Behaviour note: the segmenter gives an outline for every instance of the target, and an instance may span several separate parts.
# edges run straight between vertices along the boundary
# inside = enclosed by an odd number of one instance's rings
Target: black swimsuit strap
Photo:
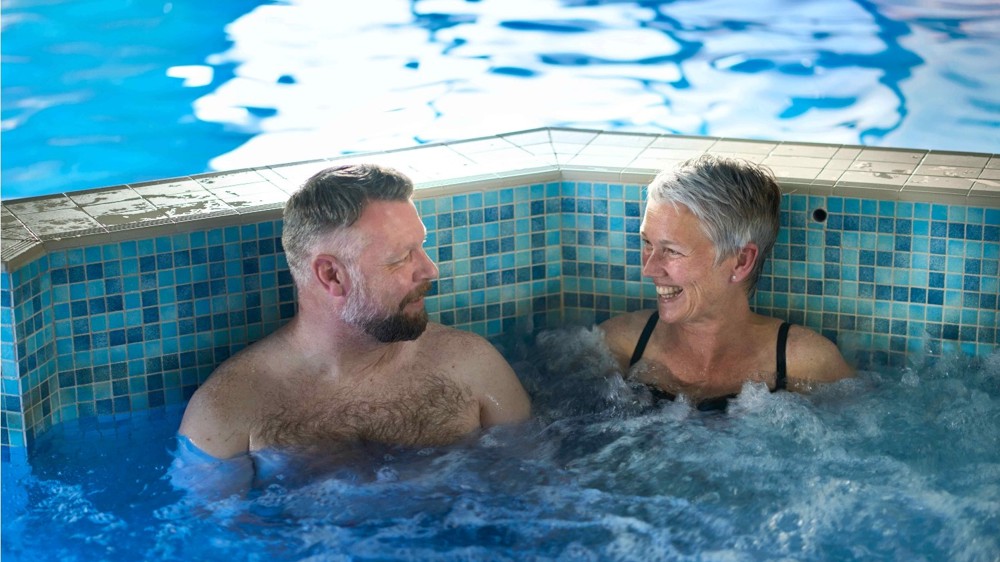
[[[635,365],[641,358],[647,345],[653,331],[659,318],[658,311],[654,311],[648,320],[638,341],[630,360],[629,367]]]
[[[783,322],[779,328],[776,347],[776,358],[777,370],[775,390],[784,390],[787,386],[786,353],[786,347],[788,332],[791,324],[787,322]]]

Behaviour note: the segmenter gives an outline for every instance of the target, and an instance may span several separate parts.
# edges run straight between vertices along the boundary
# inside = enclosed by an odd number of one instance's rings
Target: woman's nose
[[[643,252],[642,259],[642,265],[641,274],[646,277],[656,277],[661,269],[659,262],[655,252]]]

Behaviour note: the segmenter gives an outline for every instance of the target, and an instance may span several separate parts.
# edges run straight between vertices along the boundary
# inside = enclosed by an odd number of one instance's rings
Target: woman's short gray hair
[[[305,182],[302,188],[291,196],[284,207],[282,244],[293,276],[299,284],[308,278],[313,248],[320,238],[350,226],[357,221],[370,201],[408,201],[413,194],[413,183],[409,178],[394,169],[374,164],[350,164],[325,169],[315,174]],[[353,260],[360,249],[359,244],[353,243],[346,237],[342,240],[339,257],[348,261]]]
[[[648,187],[647,198],[657,202],[684,205],[698,218],[704,233],[714,244],[716,251],[716,264],[727,258],[735,255],[750,241],[757,245],[759,253],[747,286],[748,295],[753,295],[766,260],[774,246],[780,226],[781,192],[773,175],[768,168],[745,160],[705,154],[658,174]]]

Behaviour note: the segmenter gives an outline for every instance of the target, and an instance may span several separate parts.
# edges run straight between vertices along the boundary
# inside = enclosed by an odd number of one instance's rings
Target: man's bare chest
[[[441,445],[453,442],[480,427],[479,404],[469,389],[438,375],[427,374],[406,379],[399,384],[368,388],[319,387],[276,395],[262,410],[256,425],[251,431],[251,448],[335,446],[338,442],[362,441],[417,446]]]

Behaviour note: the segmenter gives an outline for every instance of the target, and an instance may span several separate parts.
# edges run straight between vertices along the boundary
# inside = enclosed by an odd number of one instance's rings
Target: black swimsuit
[[[772,392],[785,389],[787,385],[786,360],[786,346],[788,331],[791,325],[787,322],[783,322],[779,328],[776,349],[776,359],[777,369],[776,384]],[[636,364],[642,357],[645,349],[659,319],[658,312],[654,311],[648,320],[638,341],[629,363],[630,367]],[[725,410],[731,398],[736,398],[736,394],[702,400],[695,408],[702,411]],[[674,400],[677,396],[652,385],[646,385],[656,400]]]

